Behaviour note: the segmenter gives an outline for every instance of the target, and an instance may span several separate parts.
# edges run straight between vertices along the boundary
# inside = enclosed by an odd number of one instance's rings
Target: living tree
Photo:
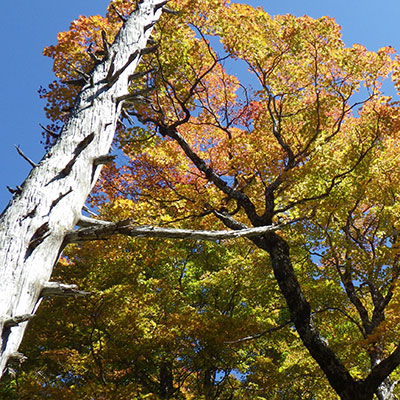
[[[85,300],[46,302],[33,324],[43,330],[38,340],[36,327],[26,337],[26,349],[40,362],[27,361],[19,377],[20,397],[81,398],[283,399],[287,398],[396,399],[400,349],[398,345],[399,260],[398,211],[399,162],[398,158],[399,102],[384,94],[381,84],[390,77],[398,89],[399,59],[390,46],[373,53],[360,45],[347,48],[341,40],[340,27],[330,18],[271,16],[262,9],[220,0],[176,0],[169,3],[177,13],[163,15],[153,35],[153,47],[144,56],[123,105],[113,145],[118,158],[107,165],[89,201],[99,214],[66,236],[70,245],[55,274],[68,277],[93,293]],[[109,40],[118,32],[117,12],[124,14],[133,6],[130,1],[113,0],[106,17],[81,18],[44,53],[53,58],[57,80],[42,92],[53,130],[66,122],[66,113],[80,89],[77,70],[88,70],[101,50],[104,36]],[[138,236],[188,237],[188,241],[151,240]],[[218,233],[227,229],[247,237],[229,242],[230,233]],[[234,73],[240,67],[240,79]]]

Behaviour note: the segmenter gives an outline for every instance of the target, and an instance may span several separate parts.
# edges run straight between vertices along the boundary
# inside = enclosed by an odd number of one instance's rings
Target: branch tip
[[[102,62],[102,61],[99,57],[98,58],[96,54],[92,52],[91,47],[92,49],[92,45],[90,45],[88,50],[87,52],[90,57],[95,64],[96,65]]]
[[[20,148],[19,146],[15,145],[15,147],[20,156],[26,160],[33,168],[37,167],[38,164],[37,164],[31,160],[31,159],[26,156]]]
[[[99,216],[92,211],[85,205],[82,208],[82,210],[95,217]]]
[[[82,76],[86,83],[90,83],[91,82],[91,78],[90,74],[87,73],[81,70],[77,69],[73,69],[76,73]]]
[[[12,188],[8,186],[6,186],[7,189],[11,194],[16,195],[21,193],[22,191],[22,190],[21,186],[17,186],[16,189]]]
[[[161,2],[160,3],[155,5],[154,8],[155,13],[158,9],[159,9],[164,7],[169,1],[170,0],[166,0]]]
[[[45,127],[41,124],[39,122],[39,126],[46,132],[51,136],[54,138],[58,138],[59,136],[60,135],[56,133],[49,129]]]
[[[124,24],[127,20],[127,18],[120,13],[117,9],[113,3],[111,6],[111,7],[117,15],[122,21]]]
[[[174,10],[164,6],[162,9],[164,13],[170,14],[173,15],[178,15],[179,13],[179,11]]]
[[[81,215],[76,225],[82,227],[101,226],[109,226],[114,224],[113,222],[105,221],[88,217]]]
[[[102,37],[104,53],[104,60],[108,59],[109,58],[110,50],[110,45],[108,41],[107,40],[106,32],[103,29],[101,33]]]

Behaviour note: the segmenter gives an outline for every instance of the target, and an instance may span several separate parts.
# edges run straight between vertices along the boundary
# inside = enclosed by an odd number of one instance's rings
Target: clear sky
[[[0,26],[1,47],[0,60],[0,133],[1,142],[0,153],[0,212],[11,198],[11,194],[7,191],[6,186],[14,187],[21,184],[29,172],[30,167],[15,151],[14,145],[20,145],[23,151],[34,161],[39,161],[44,153],[41,138],[39,123],[47,125],[43,110],[44,102],[40,100],[37,91],[40,86],[46,86],[53,80],[52,67],[50,60],[42,56],[42,50],[47,45],[56,43],[56,33],[67,29],[71,21],[81,15],[104,14],[109,0],[70,0],[66,1],[52,0],[28,0],[16,2],[0,0],[0,14],[2,18]],[[306,14],[316,18],[325,15],[334,17],[341,26],[345,43],[350,46],[354,43],[361,43],[371,50],[376,50],[384,46],[390,45],[400,51],[400,37],[399,26],[400,0],[267,0],[241,0],[240,2],[262,7],[272,15],[290,13],[300,16]]]

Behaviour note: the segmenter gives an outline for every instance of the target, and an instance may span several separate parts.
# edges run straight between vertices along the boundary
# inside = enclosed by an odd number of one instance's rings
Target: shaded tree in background
[[[175,0],[169,5],[180,14],[163,16],[153,36],[155,51],[145,56],[139,70],[143,74],[131,87],[131,96],[126,96],[114,146],[119,158],[106,169],[90,200],[100,216],[70,237],[78,244],[71,245],[55,273],[93,291],[85,301],[47,302],[40,311],[23,346],[29,358],[14,382],[19,398],[29,398],[124,399],[128,398],[235,399],[396,399],[400,349],[398,345],[399,203],[399,103],[381,93],[382,83],[390,76],[398,87],[399,58],[390,47],[371,53],[359,44],[347,49],[341,40],[340,29],[333,19],[285,16],[270,17],[264,10],[218,0],[200,1]],[[76,78],[75,68],[85,69],[89,58],[83,54],[89,45],[94,53],[99,50],[101,28],[110,39],[116,32],[113,8],[106,18],[82,17],[44,53],[54,58],[57,79],[45,93],[48,115],[55,125],[64,123],[62,109],[72,103],[76,92],[63,82]],[[134,224],[213,230],[274,226],[274,230],[234,242],[165,241],[114,236],[105,241],[82,243],[89,238],[107,238],[111,233],[100,220],[126,222],[113,225],[112,231],[135,235]],[[131,2],[115,1],[111,3],[122,13]],[[242,82],[229,71],[240,68]]]

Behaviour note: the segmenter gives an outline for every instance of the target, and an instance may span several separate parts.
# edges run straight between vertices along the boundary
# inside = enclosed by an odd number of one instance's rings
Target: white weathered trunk
[[[37,307],[43,286],[49,281],[54,266],[62,250],[65,234],[74,227],[80,216],[83,205],[99,174],[101,167],[95,159],[108,153],[112,142],[121,105],[116,99],[128,93],[128,78],[134,71],[140,59],[140,51],[145,48],[152,26],[159,18],[165,1],[157,0],[143,0],[125,24],[110,49],[109,57],[92,71],[90,80],[83,88],[77,99],[69,120],[64,127],[58,141],[33,170],[23,184],[21,193],[17,194],[2,215],[0,221],[0,325],[2,333],[0,351],[0,377],[5,369],[8,359],[16,354],[26,328],[27,320]]]
[[[395,388],[399,382],[400,381],[394,381],[388,377],[381,384],[378,388],[376,392],[376,397],[377,395],[378,400],[397,400],[398,398],[394,393]]]

